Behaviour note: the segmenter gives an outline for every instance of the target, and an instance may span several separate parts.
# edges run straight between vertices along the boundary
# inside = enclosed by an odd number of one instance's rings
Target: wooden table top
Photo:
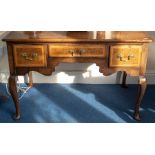
[[[107,39],[105,33],[105,31],[98,31],[97,35],[98,36],[94,38],[94,36],[93,31],[11,31],[9,34],[2,39],[3,41],[18,42],[41,42],[117,42],[141,42],[152,42],[152,40],[148,35],[148,34],[144,32],[132,31],[112,31],[112,34],[110,39]]]

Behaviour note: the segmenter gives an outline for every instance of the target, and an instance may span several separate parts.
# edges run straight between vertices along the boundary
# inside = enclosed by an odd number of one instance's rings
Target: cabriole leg
[[[15,119],[20,119],[20,108],[18,96],[17,92],[16,81],[16,76],[14,76],[10,75],[9,79],[8,83],[9,81],[9,90],[15,105],[16,111],[14,118]]]
[[[140,108],[140,107],[143,97],[144,96],[147,85],[147,82],[146,77],[142,76],[141,76],[139,78],[139,84],[138,95],[135,107],[134,117],[136,120],[140,120],[140,110],[139,112]]]
[[[33,80],[32,76],[32,72],[31,70],[28,74],[28,77],[29,81],[28,86],[31,87],[33,86]]]
[[[122,83],[121,87],[122,86],[123,88],[127,88],[128,87],[126,83],[127,74],[124,70],[123,74]]]

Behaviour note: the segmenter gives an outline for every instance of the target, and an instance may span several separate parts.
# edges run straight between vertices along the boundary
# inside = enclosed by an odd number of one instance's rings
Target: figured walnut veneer
[[[55,45],[55,44],[52,45],[53,44],[49,45],[49,57],[105,57],[106,55],[106,53],[105,46],[101,45],[91,45],[90,47],[90,44],[83,44],[85,45],[77,44],[74,45],[70,44],[59,44]]]
[[[47,54],[45,53],[47,53],[46,46],[42,45],[13,45],[13,50],[15,66],[18,67],[42,67],[47,65],[47,57],[46,59]]]
[[[9,89],[15,104],[16,109],[16,113],[15,118],[18,119],[20,118],[20,106],[18,96],[17,94],[16,81],[17,76],[22,75],[29,74],[30,87],[32,84],[32,71],[36,71],[42,74],[47,75],[51,75],[55,71],[55,67],[62,62],[69,63],[79,62],[80,63],[96,63],[97,66],[99,66],[99,71],[104,75],[108,76],[119,71],[123,72],[123,79],[122,86],[125,87],[126,85],[126,79],[127,75],[135,76],[139,76],[139,88],[137,100],[135,105],[135,109],[134,118],[138,120],[140,119],[140,114],[139,110],[141,102],[145,92],[147,83],[145,75],[146,71],[147,60],[148,52],[148,44],[153,41],[146,33],[142,32],[124,32],[116,31],[112,32],[111,39],[105,39],[105,32],[103,31],[98,32],[96,38],[93,32],[87,31],[73,31],[68,32],[62,31],[54,31],[25,32],[21,31],[15,32],[15,31],[10,33],[2,40],[7,42],[8,52],[8,56],[10,72],[9,85]]]
[[[140,45],[115,45],[110,47],[110,67],[140,67],[141,58],[142,50],[142,46]]]

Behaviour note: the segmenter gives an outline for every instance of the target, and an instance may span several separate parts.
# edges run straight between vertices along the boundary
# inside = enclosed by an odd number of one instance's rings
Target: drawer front
[[[49,57],[105,57],[106,53],[105,55],[105,46],[101,45],[49,45]]]
[[[110,49],[110,67],[139,67],[140,65],[142,49],[142,46],[138,45],[114,45],[116,46],[111,46]]]
[[[47,61],[46,54],[46,47],[43,45],[14,45],[13,48],[14,53],[15,65],[17,67],[41,67],[46,66],[47,62],[45,61]]]

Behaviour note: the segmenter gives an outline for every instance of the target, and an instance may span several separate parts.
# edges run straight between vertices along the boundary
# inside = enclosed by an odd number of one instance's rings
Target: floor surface
[[[0,122],[3,123],[78,123],[76,122],[85,123],[113,123],[115,122],[122,123],[126,122],[133,123],[137,122],[132,118],[133,113],[134,105],[136,99],[138,87],[137,85],[129,85],[128,89],[121,88],[120,85],[88,84],[34,84],[34,87],[29,90],[20,101],[21,110],[22,114],[20,120],[16,121],[12,119],[12,116],[15,111],[14,104],[10,95],[5,102],[0,99]],[[142,118],[141,123],[155,122],[155,85],[149,85],[148,87],[141,106],[141,114]],[[7,95],[5,85],[0,83],[0,92],[3,92],[4,95]]]

